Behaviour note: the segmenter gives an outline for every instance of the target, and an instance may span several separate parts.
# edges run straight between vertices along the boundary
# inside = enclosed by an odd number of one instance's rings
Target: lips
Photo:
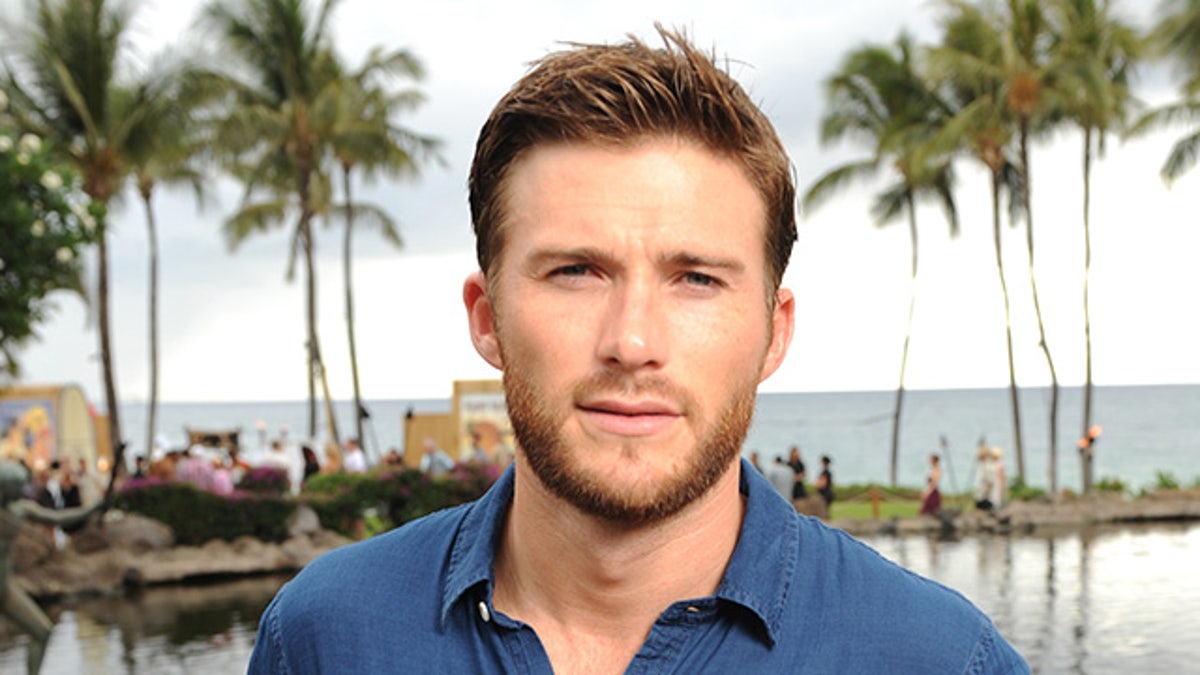
[[[626,401],[614,399],[598,399],[581,402],[577,407],[586,421],[597,430],[612,435],[633,437],[648,436],[663,432],[672,425],[682,416],[676,408],[665,402],[657,401]]]

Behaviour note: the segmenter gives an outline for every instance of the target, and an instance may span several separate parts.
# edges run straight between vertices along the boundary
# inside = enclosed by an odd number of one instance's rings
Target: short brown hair
[[[577,44],[542,59],[500,100],[481,129],[469,178],[470,206],[480,269],[490,275],[504,245],[505,183],[510,168],[526,153],[540,144],[579,142],[612,145],[630,144],[654,136],[675,136],[692,141],[738,163],[764,202],[766,217],[766,258],[774,289],[779,287],[796,238],[795,191],[790,164],[773,126],[744,91],[710,56],[699,51],[682,35],[656,26],[665,46],[657,50],[630,36],[628,42],[614,46]]]

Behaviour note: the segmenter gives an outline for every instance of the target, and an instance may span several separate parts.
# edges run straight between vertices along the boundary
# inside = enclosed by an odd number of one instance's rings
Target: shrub
[[[1124,481],[1116,477],[1102,477],[1096,485],[1097,491],[1104,493],[1124,493],[1128,487]]]
[[[259,466],[246,473],[238,483],[236,487],[241,490],[255,494],[280,496],[288,492],[290,487],[290,481],[286,470],[279,467]]]
[[[1172,472],[1158,470],[1156,473],[1156,481],[1155,488],[1161,490],[1176,490],[1180,488],[1180,484]]]
[[[1041,498],[1046,494],[1044,489],[1028,485],[1019,477],[1014,477],[1010,482],[1009,496],[1011,501],[1029,501]]]
[[[364,510],[380,505],[384,500],[380,492],[378,481],[369,475],[344,473],[343,472],[312,475],[306,483],[302,495],[303,499],[316,513],[323,527],[334,530],[348,536],[353,536],[354,523],[363,515]]]
[[[376,509],[386,522],[375,524],[389,529],[433,512],[479,498],[498,477],[501,470],[494,465],[474,462],[462,462],[444,476],[432,477],[415,469],[385,467],[366,474],[330,473],[310,477],[302,496],[317,514],[323,526],[349,536],[355,536],[354,527],[368,509]]]
[[[277,497],[238,492],[228,497],[201,490],[188,483],[163,481],[159,479],[130,479],[114,497],[114,506],[123,510],[138,513],[164,523],[172,529],[177,543],[184,545],[200,545],[209,540],[219,538],[228,541],[247,535],[266,541],[281,541],[287,538],[287,521],[295,509],[295,502]]]

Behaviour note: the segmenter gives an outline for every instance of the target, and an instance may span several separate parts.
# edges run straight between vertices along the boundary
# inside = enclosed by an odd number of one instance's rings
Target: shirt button
[[[490,622],[491,617],[489,609],[484,601],[480,601],[478,604],[478,608],[480,617],[484,622]]]

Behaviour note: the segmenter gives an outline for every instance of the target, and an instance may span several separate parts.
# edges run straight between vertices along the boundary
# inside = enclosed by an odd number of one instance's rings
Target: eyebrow
[[[595,262],[605,265],[619,264],[621,259],[612,252],[593,247],[566,247],[564,248],[548,248],[535,250],[527,259],[527,266],[537,267],[562,261]],[[656,257],[657,264],[675,268],[696,268],[719,269],[735,274],[743,272],[746,266],[743,262],[733,258],[705,255],[683,251],[672,251]]]

